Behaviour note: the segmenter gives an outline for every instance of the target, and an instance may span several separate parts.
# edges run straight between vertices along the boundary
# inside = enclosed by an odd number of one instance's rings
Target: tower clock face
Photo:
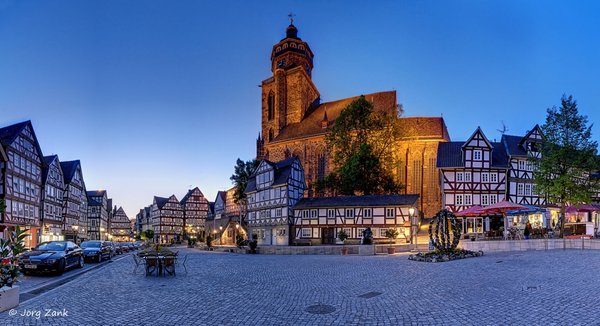
[[[277,67],[282,68],[286,66],[286,60],[284,59],[282,59],[277,62]]]

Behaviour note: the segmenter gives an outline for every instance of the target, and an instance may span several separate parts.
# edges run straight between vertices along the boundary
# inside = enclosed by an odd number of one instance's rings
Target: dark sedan
[[[23,254],[19,258],[19,264],[24,273],[37,272],[55,272],[62,274],[67,268],[76,267],[80,268],[84,266],[83,250],[71,241],[53,241],[42,243],[32,250]]]
[[[101,262],[104,258],[111,259],[112,253],[112,249],[107,241],[93,240],[91,241],[85,241],[81,243],[81,247],[83,251],[85,259],[97,262]]]

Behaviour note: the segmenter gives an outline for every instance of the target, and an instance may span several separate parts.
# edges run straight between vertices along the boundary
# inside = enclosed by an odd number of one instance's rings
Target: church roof
[[[401,138],[407,140],[423,140],[434,139],[438,140],[440,139],[451,140],[444,120],[442,117],[401,117],[399,122],[402,133]]]
[[[282,129],[272,142],[273,143],[292,139],[309,137],[327,133],[327,130],[322,127],[323,118],[326,111],[329,121],[335,121],[343,110],[352,102],[361,96],[356,96],[335,101],[322,103],[314,108],[307,111],[302,121],[295,123],[289,124]],[[372,103],[376,111],[388,111],[395,110],[397,104],[395,91],[387,91],[363,95],[366,99]]]
[[[374,207],[397,206],[414,205],[420,196],[416,194],[409,194],[407,195],[377,195],[355,196],[322,197],[316,197],[302,198],[294,207],[294,209],[321,208],[332,207]]]

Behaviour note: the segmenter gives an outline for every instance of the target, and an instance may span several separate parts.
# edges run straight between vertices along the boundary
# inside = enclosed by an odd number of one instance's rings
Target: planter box
[[[0,312],[1,312],[17,307],[19,303],[19,286],[7,287],[9,286],[5,286],[0,289]]]

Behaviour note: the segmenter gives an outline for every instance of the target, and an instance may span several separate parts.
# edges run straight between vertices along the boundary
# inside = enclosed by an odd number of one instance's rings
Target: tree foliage
[[[234,170],[234,174],[229,178],[234,184],[235,188],[234,199],[235,204],[243,204],[246,199],[245,191],[248,181],[250,177],[254,172],[258,166],[260,162],[258,160],[254,159],[245,162],[238,158],[235,165]]]
[[[333,195],[364,195],[397,193],[402,189],[402,185],[395,181],[392,173],[393,151],[393,144],[399,139],[401,132],[398,116],[399,111],[395,110],[393,114],[375,111],[371,103],[361,96],[342,111],[326,137],[328,148],[333,155],[333,163],[336,169],[322,180],[317,181],[316,188],[318,193],[326,192]]]
[[[588,125],[588,117],[578,113],[577,103],[572,96],[562,96],[560,107],[548,108],[546,120],[542,128],[544,135],[544,142],[541,148],[541,158],[536,162],[537,168],[533,174],[540,194],[544,194],[549,202],[559,204],[561,209],[560,227],[562,236],[564,229],[564,211],[567,204],[589,203],[600,188],[597,178],[591,176],[598,171],[597,142],[591,139],[591,131],[592,125]]]

